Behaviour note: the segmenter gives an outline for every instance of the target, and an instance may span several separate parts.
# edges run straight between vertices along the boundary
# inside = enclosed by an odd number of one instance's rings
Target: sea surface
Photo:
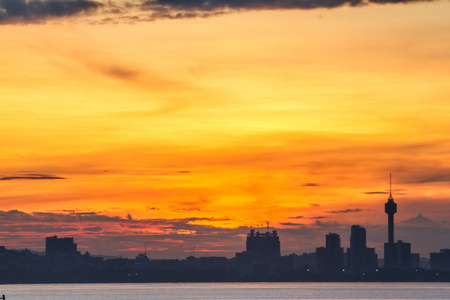
[[[111,300],[116,299],[120,300],[149,299],[450,299],[450,283],[163,283],[119,284],[32,284],[0,285],[0,297],[4,294],[7,300],[102,300]]]

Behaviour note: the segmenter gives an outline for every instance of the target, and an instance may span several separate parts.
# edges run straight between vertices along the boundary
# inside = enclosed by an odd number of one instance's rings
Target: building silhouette
[[[56,237],[58,236],[54,236],[52,237],[46,237],[45,243],[46,245],[46,256],[52,258],[56,256],[74,256],[78,254],[77,249],[77,244],[74,243],[74,239],[72,237],[60,238]]]
[[[340,236],[335,233],[329,233],[326,237],[326,247],[316,248],[316,260],[317,272],[321,274],[336,274],[342,272],[344,265],[344,257],[343,248],[341,248]]]
[[[410,244],[405,244],[400,241],[398,243],[394,243],[394,215],[397,211],[397,205],[394,201],[392,194],[392,186],[391,173],[390,176],[390,194],[388,200],[385,204],[385,212],[388,216],[388,243],[384,243],[384,268],[396,268],[400,265],[404,264],[405,261],[409,260],[407,253],[410,252]]]
[[[377,268],[377,256],[374,248],[367,248],[366,243],[366,229],[358,225],[353,225],[351,228],[350,246],[347,250],[347,267],[348,271],[352,274],[357,274],[373,270]]]
[[[450,272],[450,249],[441,249],[440,252],[430,253],[430,267],[432,270],[445,271]]]
[[[253,228],[247,236],[246,245],[246,252],[250,254],[256,254],[263,257],[280,256],[280,242],[279,237],[276,230],[271,232],[267,231],[268,232],[262,234],[257,230],[256,234]]]
[[[406,243],[399,239],[397,243],[394,243],[394,215],[397,211],[397,205],[394,201],[392,194],[392,181],[390,176],[390,194],[388,200],[385,204],[385,211],[388,215],[388,243],[384,243],[384,267],[387,268],[406,269],[415,268],[419,266],[419,258],[418,254],[411,254],[411,243]]]
[[[385,205],[385,211],[387,215],[388,213],[388,243],[393,245],[394,241],[394,215],[397,211],[397,205],[394,201],[394,200],[392,196],[392,185],[391,174],[390,176],[390,193],[387,204],[386,202]]]

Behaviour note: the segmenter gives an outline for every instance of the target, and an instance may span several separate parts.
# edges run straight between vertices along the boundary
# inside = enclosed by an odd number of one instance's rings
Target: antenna
[[[390,173],[390,195],[392,195],[392,173]]]
[[[146,241],[144,244],[145,250],[144,254],[146,257],[147,253],[146,246]]]
[[[270,222],[268,221],[266,221],[267,227],[267,232],[271,231],[269,230],[269,226]]]

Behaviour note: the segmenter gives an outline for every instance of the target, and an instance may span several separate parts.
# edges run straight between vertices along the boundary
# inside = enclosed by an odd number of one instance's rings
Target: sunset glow
[[[430,231],[450,237],[450,137],[450,1],[440,1],[387,4],[368,3],[364,5],[314,9],[226,8],[208,17],[158,18],[145,21],[151,12],[137,7],[126,10],[120,1],[112,2],[122,10],[115,15],[107,2],[96,10],[79,14],[31,19],[0,17],[0,105],[0,220],[0,245],[43,251],[45,236],[73,236],[82,252],[133,256],[142,251],[147,241],[150,257],[184,257],[190,255],[194,244],[201,255],[231,255],[243,250],[248,229],[269,226],[280,231],[282,253],[303,253],[323,244],[325,233],[338,232],[343,238],[343,246],[348,245],[349,226],[360,223],[368,229],[368,242],[381,254],[381,245],[387,240],[386,217],[383,208],[389,194],[389,173],[393,173],[393,195],[398,205],[398,238],[412,242],[415,252],[426,254],[448,246],[448,239],[430,238]]]

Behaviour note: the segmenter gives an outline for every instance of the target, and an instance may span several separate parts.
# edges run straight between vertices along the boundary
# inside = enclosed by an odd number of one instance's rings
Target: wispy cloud
[[[364,192],[364,194],[372,195],[373,194],[377,195],[378,194],[389,194],[386,192],[376,191],[373,191],[369,192]]]
[[[302,223],[298,223],[287,222],[283,223],[280,223],[280,225],[287,226],[301,226],[305,224]]]
[[[288,218],[292,219],[301,219],[305,217],[303,216],[295,216],[291,217]]]
[[[353,209],[337,210],[327,211],[327,213],[337,214],[348,213],[352,213],[361,212],[362,210],[363,209],[355,208],[357,209]]]
[[[56,176],[49,175],[43,174],[25,174],[27,175],[19,176],[10,176],[0,177],[0,180],[50,180],[67,179],[67,178]]]

